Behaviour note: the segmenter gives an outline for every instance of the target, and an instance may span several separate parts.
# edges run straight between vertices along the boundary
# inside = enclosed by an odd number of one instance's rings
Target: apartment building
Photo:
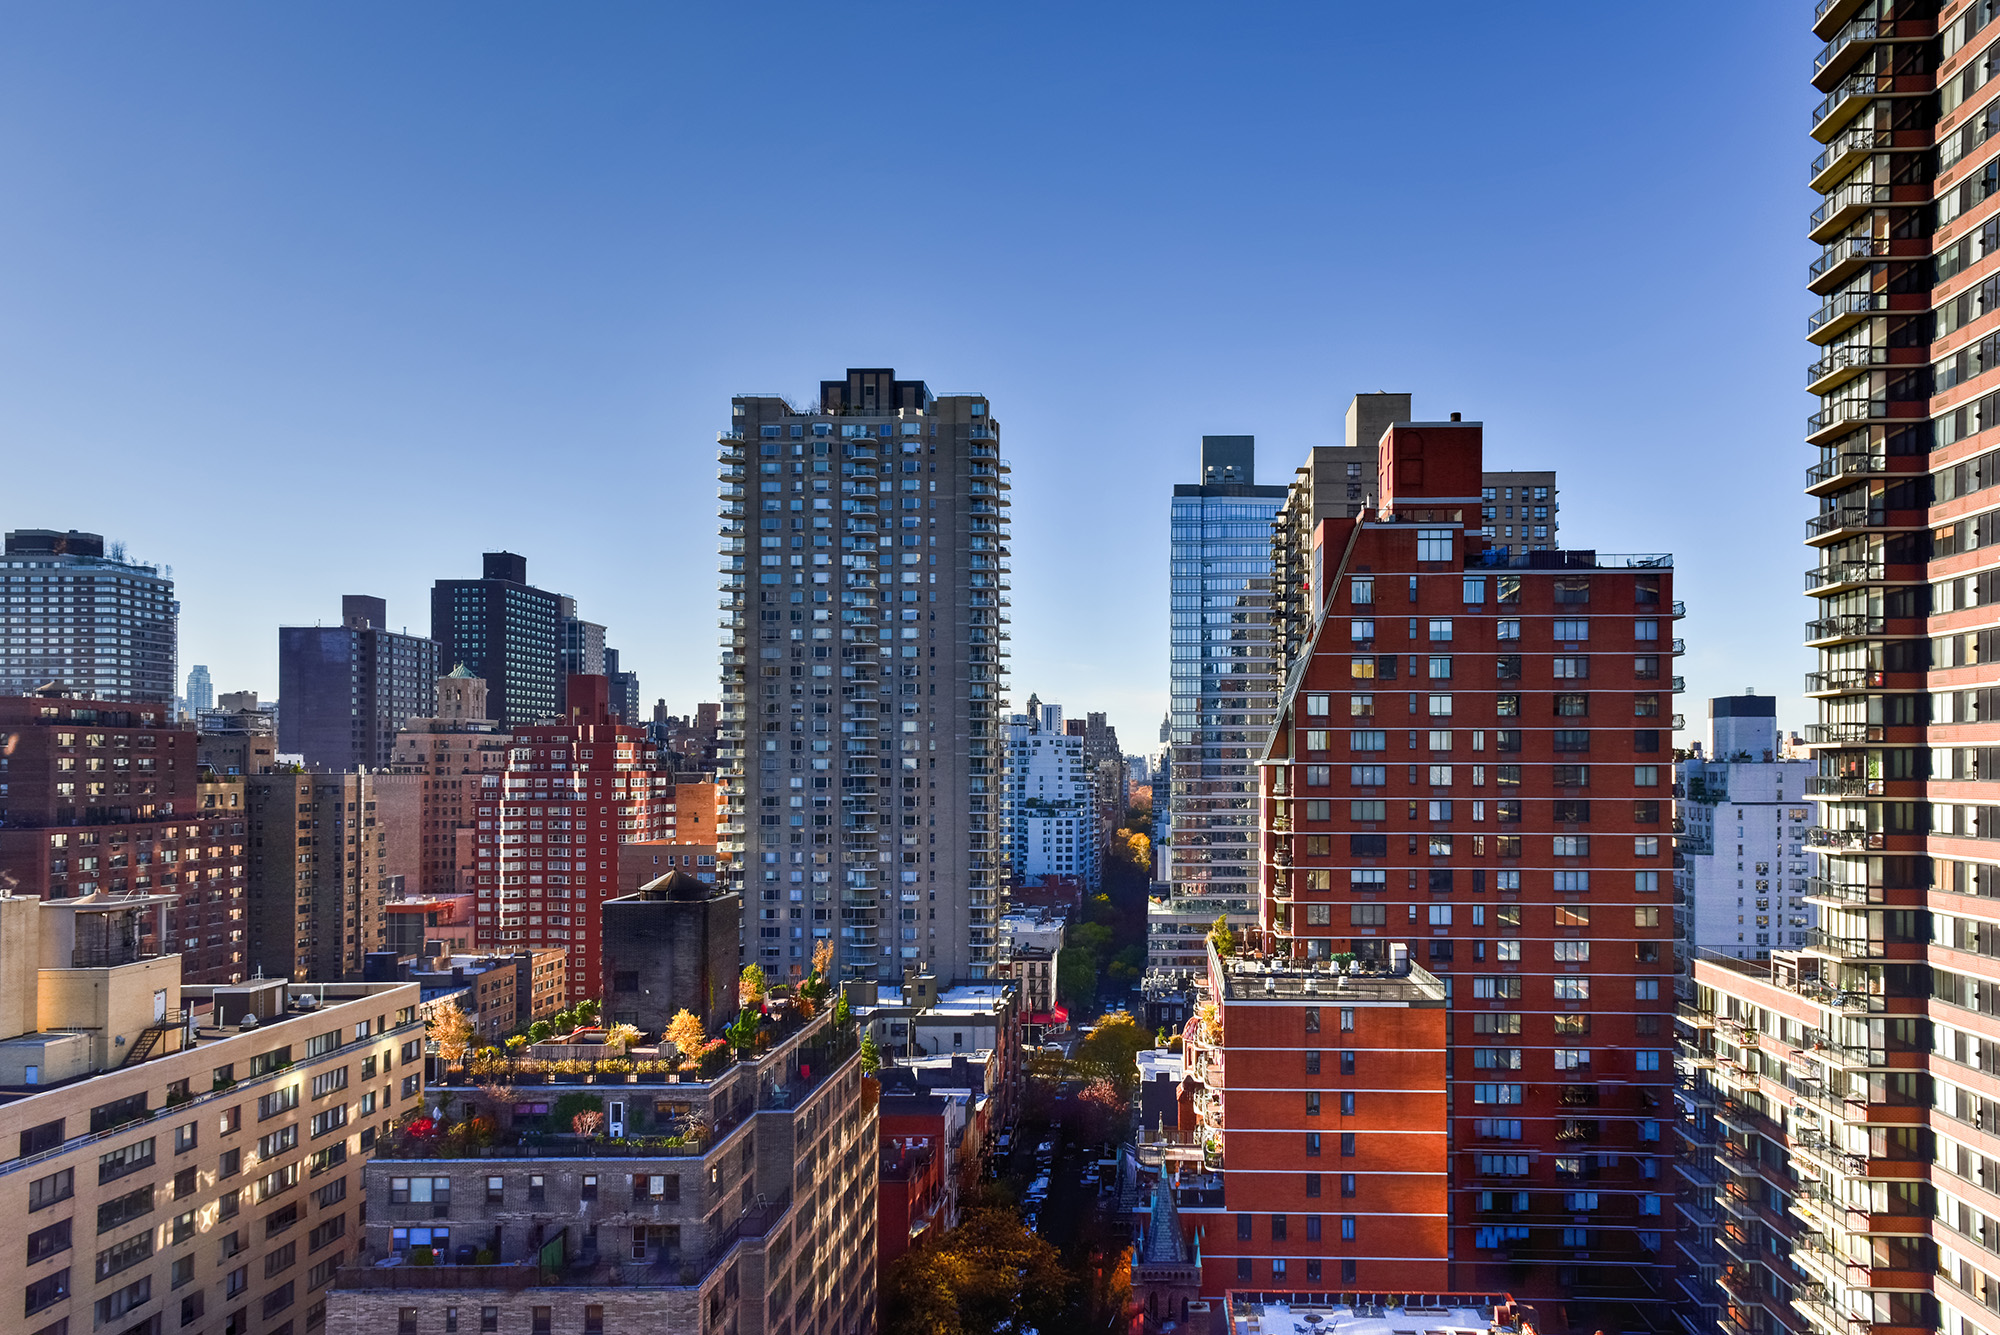
[[[1206,970],[1206,938],[1218,918],[1225,919],[1239,939],[1259,924],[1256,899],[1250,896],[1224,899],[1162,894],[1158,885],[1148,901],[1147,961],[1149,969],[1203,974]]]
[[[387,941],[384,874],[386,832],[377,819],[374,776],[366,773],[333,774],[292,771],[246,776],[249,869],[247,894],[249,957],[255,973],[313,983],[360,980],[367,954],[384,949]]]
[[[1273,525],[1273,636],[1280,678],[1287,676],[1308,644],[1313,625],[1313,544],[1321,520],[1334,517],[1357,518],[1379,509],[1378,443],[1391,424],[1412,419],[1412,395],[1401,393],[1355,394],[1344,416],[1344,442],[1338,446],[1315,446],[1295,474]],[[1554,471],[1488,471],[1481,476],[1479,535],[1503,555],[1560,548],[1556,477]]]
[[[1086,737],[1062,732],[1058,710],[1056,727],[1051,731],[1036,712],[1008,715],[1005,727],[1006,763],[1002,792],[1003,847],[1007,850],[1015,880],[1050,875],[1074,878],[1093,893],[1101,885],[1102,857],[1096,776],[1086,762]]]
[[[381,815],[405,835],[390,856],[402,861],[407,893],[454,894],[474,889],[478,846],[474,834],[479,806],[497,804],[500,775],[506,766],[512,737],[488,716],[487,685],[461,664],[434,682],[435,702],[432,716],[409,718],[396,736],[389,775],[376,777]]]
[[[1299,1284],[1376,1292],[1404,1283],[1440,1290],[1450,1287],[1449,1131],[1446,984],[1410,960],[1409,946],[1399,943],[1380,968],[1345,970],[1303,958],[1206,955],[1210,1002],[1183,1031],[1185,1070],[1192,1084],[1196,1129],[1191,1137],[1171,1128],[1140,1132],[1140,1152],[1147,1160],[1187,1169],[1181,1216],[1200,1237],[1200,1296],[1213,1301],[1230,1292]]]
[[[1393,423],[1380,438],[1382,494],[1376,516],[1326,518],[1315,543],[1313,643],[1287,681],[1263,764],[1260,920],[1249,946],[1279,962],[1390,962],[1399,939],[1453,989],[1449,1284],[1561,1299],[1603,1323],[1662,1318],[1672,1290],[1666,1247],[1672,1185],[1660,1128],[1672,1118],[1671,680],[1672,562],[1667,556],[1497,552],[1471,523],[1484,463],[1479,423]],[[1225,1024],[1224,1055],[1233,1075],[1235,1032]]]
[[[1989,786],[1995,726],[1984,696],[1995,678],[1988,612],[1995,477],[1991,254],[2000,247],[1991,132],[2000,99],[2000,15],[1987,3],[1831,3],[1815,8],[1809,182],[1822,199],[1805,222],[1821,253],[1810,263],[1807,389],[1820,399],[1804,430],[1817,455],[1804,481],[1817,506],[1807,525],[1806,591],[1818,601],[1804,637],[1818,659],[1805,684],[1820,713],[1805,735],[1813,755],[1811,919],[1802,948],[1772,949],[1768,964],[1697,957],[1684,1027],[1692,1163],[1719,1183],[1720,1211],[1684,1232],[1694,1329],[1719,1321],[1757,1330],[1991,1332],[1999,1328],[2000,1232],[1986,1222],[2000,1139],[1983,1055],[2000,1037],[1986,997],[1997,976],[1982,941],[2000,930]],[[1789,1202],[1787,1214],[1732,1202]]]
[[[107,546],[102,535],[76,531],[18,530],[6,533],[0,559],[0,594],[7,612],[0,640],[0,695],[28,694],[49,686],[87,698],[129,705],[142,702],[166,708],[169,723],[176,694],[178,609],[173,582],[158,566],[126,560],[122,542]]]
[[[56,898],[104,893],[162,894],[174,898],[155,949],[178,953],[185,983],[239,982],[246,974],[246,820],[239,783],[203,781],[196,733],[171,721],[164,703],[127,704],[48,693],[0,701],[0,893]]]
[[[602,903],[619,895],[620,844],[659,840],[665,827],[672,776],[656,768],[657,756],[644,730],[613,721],[604,677],[576,676],[567,682],[568,720],[516,727],[498,803],[478,806],[476,883],[478,939],[481,950],[562,948],[568,951],[567,977],[572,1001],[604,996]]]
[[[1805,795],[1813,769],[1810,759],[1780,760],[1774,697],[1747,694],[1710,700],[1710,736],[1705,754],[1700,743],[1675,763],[1676,847],[1675,885],[1688,945],[1683,960],[1711,951],[1742,959],[1768,960],[1771,949],[1799,949],[1806,945],[1812,910],[1806,899],[1811,852],[1806,842],[1812,814]]]
[[[496,1145],[470,1153],[447,1138],[403,1134],[382,1143],[367,1170],[370,1210],[354,1263],[342,1271],[328,1313],[328,1335],[370,1335],[391,1329],[427,1335],[476,1330],[634,1335],[659,1330],[764,1332],[768,1335],[857,1335],[876,1329],[877,1171],[876,1107],[863,1094],[857,1039],[824,1012],[786,1027],[765,1053],[669,1083],[548,1085],[539,1073],[516,1083],[507,1070],[460,1094],[465,1109],[495,1122]],[[566,1099],[589,1102],[604,1121],[596,1134],[556,1124],[551,1110]]]
[[[284,704],[278,727],[278,751],[302,757],[309,768],[335,772],[389,767],[398,753],[398,732],[430,705],[441,668],[439,645],[428,637],[389,630],[385,600],[360,594],[343,596],[339,625],[279,627],[279,695]]]
[[[560,716],[564,709],[563,632],[563,596],[527,584],[527,558],[511,553],[483,553],[480,579],[438,580],[433,584],[430,638],[441,647],[440,662],[463,666],[487,684],[489,716],[507,730]]]
[[[146,952],[137,919],[165,906],[163,895],[55,901],[0,896],[0,1188],[24,1231],[0,1257],[0,1285],[22,1296],[18,1329],[49,1335],[81,1330],[294,1335],[323,1328],[327,1285],[360,1240],[361,1168],[390,1120],[422,1104],[421,1030],[415,986],[339,984],[302,990],[277,977],[236,986],[182,986],[178,960]]]
[[[720,434],[724,709],[722,716],[723,850],[739,872],[746,910],[781,910],[786,931],[756,938],[753,959],[774,978],[803,978],[816,940],[833,940],[844,977],[898,979],[909,966],[973,980],[995,972],[999,886],[1007,852],[1000,827],[1009,576],[1009,473],[988,399],[978,394],[934,396],[926,385],[878,368],[850,369],[842,380],[822,382],[819,403],[796,407],[776,396],[744,395],[733,399],[731,428]]]

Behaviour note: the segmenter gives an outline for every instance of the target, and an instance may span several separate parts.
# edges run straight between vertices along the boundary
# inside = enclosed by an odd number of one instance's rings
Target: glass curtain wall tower
[[[1173,895],[1249,897],[1257,882],[1256,781],[1254,765],[1269,737],[1278,685],[1272,630],[1272,525],[1287,494],[1286,487],[1255,485],[1254,436],[1203,436],[1201,449],[1202,481],[1175,486],[1171,515],[1171,817],[1169,875]]]

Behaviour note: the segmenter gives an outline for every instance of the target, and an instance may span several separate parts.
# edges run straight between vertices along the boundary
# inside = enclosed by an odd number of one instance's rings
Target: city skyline
[[[935,39],[988,52],[999,103],[896,129],[925,161],[976,159],[989,214],[955,221],[734,222],[732,163],[759,160],[814,193],[840,169],[792,171],[877,114],[801,115],[800,92],[723,115],[721,59],[688,59],[687,88],[626,104],[583,84],[648,86],[633,58],[736,45],[753,20],[701,15],[670,27],[612,20],[553,33],[503,18],[437,83],[448,23],[423,23],[336,121],[310,95],[340,79],[360,40],[302,17],[101,33],[55,15],[16,17],[0,111],[50,127],[32,142],[0,140],[0,155],[36,205],[0,225],[22,267],[1,323],[0,430],[26,495],[51,495],[65,460],[87,454],[114,468],[240,471],[278,501],[273,526],[340,561],[189,539],[112,490],[8,512],[7,527],[85,528],[173,568],[182,604],[182,663],[207,662],[219,690],[276,691],[276,625],[309,625],[357,587],[385,598],[413,632],[430,581],[463,574],[478,551],[513,550],[612,632],[646,693],[681,714],[715,695],[715,637],[697,582],[672,577],[710,559],[687,489],[706,486],[717,401],[750,390],[803,394],[828,365],[917,365],[939,391],[977,390],[1008,406],[1023,557],[1016,571],[1016,683],[1110,715],[1130,739],[1149,737],[1168,704],[1164,495],[1194,467],[1201,434],[1253,434],[1275,477],[1339,438],[1341,409],[1355,391],[1412,392],[1425,415],[1460,409],[1494,421],[1494,449],[1564,477],[1565,545],[1617,550],[1622,531],[1654,532],[1682,558],[1690,696],[1774,692],[1787,732],[1807,721],[1798,688],[1811,660],[1784,632],[1804,607],[1796,539],[1811,503],[1799,490],[1797,369],[1808,194],[1795,162],[1796,71],[1811,53],[1795,24],[1754,12],[1731,49],[1616,69],[1590,52],[1648,48],[1651,15],[1552,10],[1525,23],[1456,11],[1453,51],[1513,50],[1570,72],[1546,93],[1519,86],[1520,64],[1448,53],[1424,108],[1393,92],[1431,67],[1401,53],[1395,16],[1258,15],[1217,41],[1171,10],[1121,42],[1128,64],[1104,73],[1063,52],[1112,39],[1110,17],[1071,17],[1062,50],[961,17],[938,16]],[[978,275],[984,318],[959,327],[886,321],[894,290],[870,286],[838,299],[860,322],[803,322],[776,340],[750,313],[808,291],[827,263],[890,239],[917,272]],[[404,503],[455,485],[463,467],[518,469],[546,453],[590,464],[553,470],[537,506],[364,507],[356,478],[389,476]],[[1524,117],[1594,111],[1529,165],[1473,150],[1462,126],[1503,91]],[[1610,447],[1622,441],[1730,485],[1632,495]],[[1741,228],[1693,249],[1666,198],[1699,190],[1736,201]],[[1659,378],[1699,338],[1717,352],[1702,396],[1674,395]],[[796,14],[809,59],[848,59],[864,40]],[[107,70],[148,107],[139,123],[90,109]],[[1160,89],[1197,73],[1244,96],[1190,109]],[[1667,89],[1692,78],[1715,96],[1665,124]],[[1346,72],[1331,98],[1285,89],[1330,60]],[[1604,173],[1617,143],[1649,143],[1647,173]],[[1078,596],[1074,571],[1118,571],[1108,598]],[[135,211],[127,230],[83,222],[109,200]],[[1554,240],[1519,221],[1543,207],[1566,220]],[[602,541],[604,532],[644,533],[644,560]],[[194,198],[159,187],[155,161],[173,162]],[[1405,152],[1411,135],[1456,145],[1440,159]],[[1079,117],[1102,125],[1071,145],[1055,131]],[[1058,238],[1030,225],[1053,208],[1069,223]],[[267,53],[262,73],[239,73],[250,43]],[[1222,165],[1177,166],[1190,146]]]

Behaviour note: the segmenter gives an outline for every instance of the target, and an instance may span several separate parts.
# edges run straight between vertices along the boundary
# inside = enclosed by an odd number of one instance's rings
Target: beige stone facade
[[[186,1335],[305,1335],[323,1320],[324,1288],[358,1243],[362,1168],[380,1131],[398,1111],[422,1103],[421,1029],[415,985],[340,985],[306,989],[276,978],[242,986],[180,986],[177,960],[138,954],[138,936],[114,921],[97,937],[86,920],[130,910],[84,907],[68,925],[53,919],[63,907],[0,897],[0,1082],[0,1204],[23,1232],[0,1255],[0,1289],[20,1296],[16,1329],[24,1331],[174,1331]],[[63,1028],[103,1022],[104,1045],[73,1072],[36,1071],[36,1085],[25,1084],[18,1055],[70,1037]],[[49,960],[94,939],[107,945],[88,968],[51,967]],[[44,967],[22,969],[23,941],[31,942]],[[63,1009],[88,993],[107,999],[82,1010]]]

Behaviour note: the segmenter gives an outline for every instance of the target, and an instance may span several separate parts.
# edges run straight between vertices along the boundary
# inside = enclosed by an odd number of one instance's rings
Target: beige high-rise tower
[[[849,369],[844,379],[822,382],[818,404],[795,406],[776,396],[736,396],[729,430],[720,434],[724,709],[719,754],[726,803],[720,833],[744,892],[746,958],[780,980],[802,975],[818,939],[833,940],[844,977],[899,979],[914,966],[948,979],[990,978],[996,968],[1003,704],[1008,632],[1008,464],[999,457],[999,429],[982,394],[935,397],[922,381],[898,380],[890,369]]]

